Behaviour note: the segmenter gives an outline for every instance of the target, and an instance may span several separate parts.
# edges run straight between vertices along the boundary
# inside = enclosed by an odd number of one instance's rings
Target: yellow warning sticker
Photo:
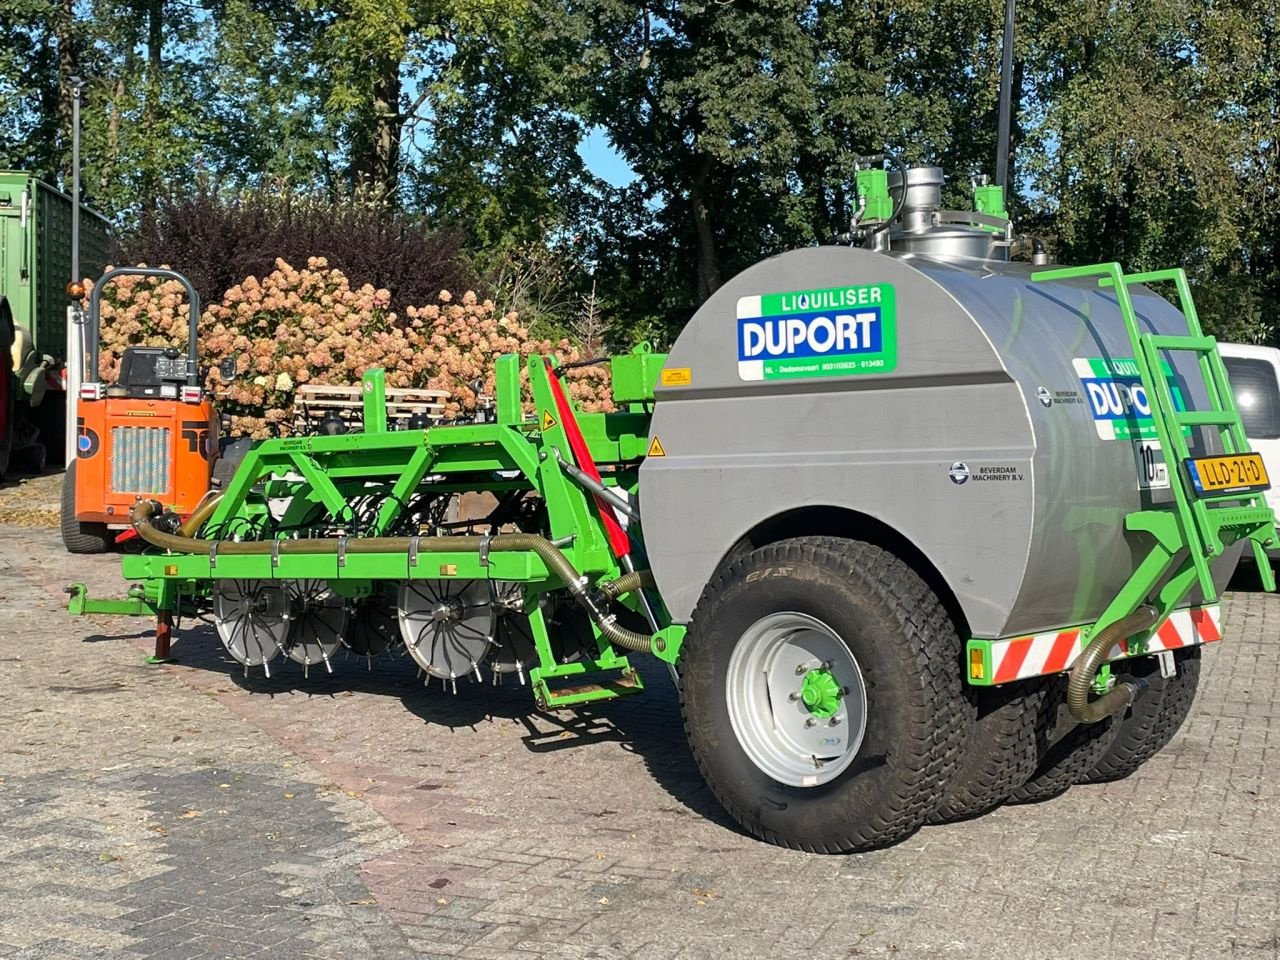
[[[666,457],[665,450],[658,437],[654,435],[648,448],[647,457]]]
[[[662,370],[660,376],[660,381],[663,386],[681,386],[690,385],[692,380],[691,373],[691,368],[671,368]]]
[[[542,420],[542,425],[541,429],[544,431],[551,429],[557,425],[557,421],[552,416],[549,410],[544,410]]]

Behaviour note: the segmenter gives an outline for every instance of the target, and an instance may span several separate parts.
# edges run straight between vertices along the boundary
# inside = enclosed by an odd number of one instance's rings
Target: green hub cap
[[[801,687],[801,699],[811,715],[823,719],[831,718],[839,709],[841,693],[840,685],[830,671],[823,666],[809,671],[804,676]]]

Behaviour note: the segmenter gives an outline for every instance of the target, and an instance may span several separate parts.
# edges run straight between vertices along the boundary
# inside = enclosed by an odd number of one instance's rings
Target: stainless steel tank
[[[640,471],[646,544],[661,593],[676,621],[685,622],[718,564],[762,529],[811,529],[815,521],[842,531],[862,524],[923,555],[955,595],[974,636],[995,638],[1093,621],[1119,590],[1147,549],[1143,534],[1125,533],[1125,514],[1172,500],[1170,469],[1157,445],[1116,298],[1093,281],[1031,283],[1034,266],[1004,261],[832,246],[789,252],[748,269],[727,283],[701,307],[673,345],[659,385],[652,428],[664,455],[647,458]],[[1131,292],[1142,326],[1157,333],[1185,334],[1182,313],[1156,294],[1137,286]],[[1207,406],[1195,360],[1181,356],[1167,369],[1178,398],[1191,410]],[[1214,570],[1224,583],[1240,551],[1232,548]],[[1190,438],[1194,454],[1220,452],[1200,436]]]

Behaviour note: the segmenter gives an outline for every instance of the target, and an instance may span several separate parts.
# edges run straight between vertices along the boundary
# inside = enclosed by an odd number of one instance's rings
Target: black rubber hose
[[[869,231],[867,235],[869,239],[888,229],[900,214],[907,194],[907,188],[908,168],[899,155],[886,149],[883,153],[884,157],[898,169],[901,179],[901,194],[888,219]]]
[[[1131,614],[1111,624],[1096,635],[1076,661],[1071,671],[1067,694],[1067,705],[1072,716],[1081,723],[1095,723],[1126,710],[1149,685],[1141,678],[1119,683],[1103,696],[1093,701],[1089,700],[1090,689],[1097,671],[1105,661],[1110,650],[1115,644],[1154,625],[1159,614],[1153,607],[1143,606]]]
[[[584,607],[604,636],[614,644],[635,652],[651,652],[651,638],[620,626],[613,615],[596,604],[589,593],[587,578],[579,573],[559,548],[548,539],[535,534],[516,533],[491,536],[358,537],[345,540],[346,553],[409,553],[416,539],[418,552],[478,552],[486,545],[490,552],[531,551],[540,557],[552,574],[562,580],[576,600]],[[309,555],[337,554],[338,539],[287,539],[268,541],[212,541],[168,533],[158,529],[151,520],[163,510],[158,501],[138,501],[132,508],[130,518],[142,539],[156,547],[182,554],[257,555]],[[616,584],[636,578],[636,586],[616,590],[618,595],[640,586],[641,573],[623,575],[610,583]]]

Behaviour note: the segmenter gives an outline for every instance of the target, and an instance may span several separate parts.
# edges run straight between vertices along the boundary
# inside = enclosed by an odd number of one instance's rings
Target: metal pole
[[[77,408],[81,384],[84,378],[84,327],[83,310],[79,302],[69,302],[67,307],[66,344],[66,364],[64,438],[64,458],[69,465],[77,455],[78,443]],[[72,100],[72,201],[71,224],[71,284],[80,282],[80,255],[79,228],[80,198],[80,108],[83,82],[80,77],[70,77]]]
[[[1005,15],[1000,86],[995,183],[1005,189],[1006,198],[1008,194],[1008,174],[1011,127],[1014,20],[1014,10],[1015,0],[1005,0]]]
[[[80,106],[82,90],[82,81],[79,76],[70,77],[72,100],[72,186],[71,265],[71,282],[78,282],[82,279],[79,272],[80,268],[79,221],[80,203]]]

